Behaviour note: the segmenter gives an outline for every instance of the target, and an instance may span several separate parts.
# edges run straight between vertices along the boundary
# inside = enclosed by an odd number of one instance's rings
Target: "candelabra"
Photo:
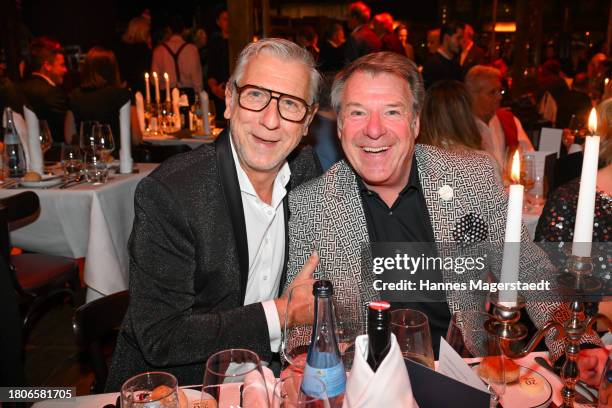
[[[570,304],[570,316],[563,324],[556,321],[549,321],[541,327],[531,339],[522,347],[522,342],[527,336],[527,328],[519,322],[522,310],[525,306],[525,299],[519,295],[516,304],[511,304],[500,302],[497,293],[491,294],[491,302],[495,305],[494,317],[485,324],[487,331],[498,337],[502,351],[508,358],[521,358],[534,350],[537,345],[552,328],[556,329],[557,333],[556,339],[562,338],[565,343],[565,353],[566,359],[561,370],[561,376],[564,386],[561,391],[564,408],[574,408],[575,385],[578,380],[579,374],[577,360],[580,349],[580,340],[585,333],[592,330],[594,325],[599,321],[604,323],[612,333],[612,321],[601,313],[586,319],[582,298],[589,292],[595,291],[601,287],[601,282],[591,275],[592,267],[591,258],[585,257],[570,256],[568,264],[569,273],[561,274],[557,280],[560,286],[569,291],[568,295],[572,297]]]

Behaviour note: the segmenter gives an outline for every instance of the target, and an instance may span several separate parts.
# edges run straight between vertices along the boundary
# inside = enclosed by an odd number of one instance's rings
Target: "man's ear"
[[[413,121],[410,126],[411,128],[415,139],[418,137],[420,128],[420,118],[418,115]]]
[[[303,137],[307,136],[309,126],[312,122],[313,121],[317,111],[318,111],[319,106],[318,104],[314,104],[311,109],[311,110],[307,116],[307,117],[304,129]]]
[[[225,89],[225,103],[226,107],[223,115],[226,120],[229,120],[231,117],[231,113],[233,108],[233,104],[232,91],[233,87],[231,84],[227,83]]]

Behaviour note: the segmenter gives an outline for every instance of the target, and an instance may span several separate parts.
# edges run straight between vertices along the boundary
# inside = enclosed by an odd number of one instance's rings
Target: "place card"
[[[481,379],[459,354],[449,345],[444,338],[441,338],[440,344],[439,359],[437,371],[439,373],[447,376],[474,388],[484,392],[489,393],[487,387]]]

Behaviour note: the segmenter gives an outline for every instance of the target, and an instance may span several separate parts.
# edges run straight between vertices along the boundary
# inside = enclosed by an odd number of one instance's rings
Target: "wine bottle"
[[[11,109],[7,107],[6,111],[7,117],[7,122],[5,130],[4,143],[4,164],[8,169],[8,177],[13,178],[24,177],[27,168],[26,164],[25,153],[18,133],[17,132],[13,117],[13,113]]]
[[[367,361],[372,370],[376,371],[386,356],[390,348],[391,344],[390,313],[390,304],[385,301],[379,301],[377,302],[371,302],[368,306],[368,354]]]
[[[335,321],[332,303],[333,289],[332,282],[325,280],[317,280],[313,286],[314,302],[314,323],[311,340],[308,351],[301,388],[303,393],[311,397],[316,397],[319,390],[308,380],[314,377],[318,378],[325,384],[327,396],[331,407],[342,407],[346,385],[346,374],[339,350],[335,327]]]

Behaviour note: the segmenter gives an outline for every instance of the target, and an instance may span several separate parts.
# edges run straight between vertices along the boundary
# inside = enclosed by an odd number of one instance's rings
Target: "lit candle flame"
[[[604,80],[604,86],[607,86],[609,82],[609,78],[607,76]]]
[[[149,77],[149,73],[147,73],[149,72],[145,73],[145,79],[147,79],[148,81]]]
[[[152,74],[154,78],[157,78],[158,77],[157,72],[153,72],[153,74]]]
[[[513,156],[511,170],[511,180],[517,184],[521,183],[520,182],[520,161],[519,150],[517,149],[514,154]]]
[[[592,136],[593,135],[594,135],[597,129],[597,116],[596,109],[592,107],[588,120],[588,128]]]
[[[167,73],[166,71],[164,74],[164,79],[168,80],[169,78],[168,74]]]

